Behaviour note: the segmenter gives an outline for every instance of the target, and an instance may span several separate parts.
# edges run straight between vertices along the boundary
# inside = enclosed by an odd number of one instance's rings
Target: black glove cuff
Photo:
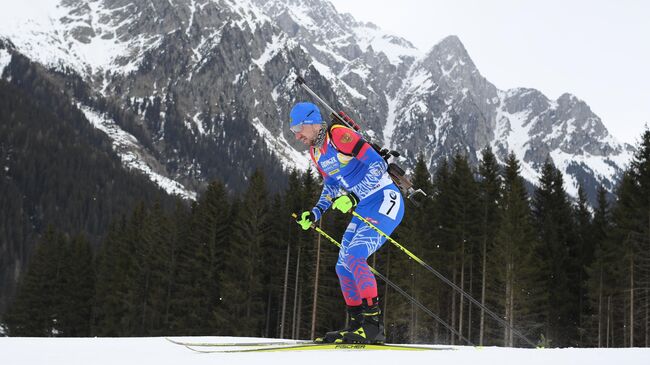
[[[353,203],[353,206],[356,206],[358,203],[360,199],[352,192],[349,192],[348,195]]]

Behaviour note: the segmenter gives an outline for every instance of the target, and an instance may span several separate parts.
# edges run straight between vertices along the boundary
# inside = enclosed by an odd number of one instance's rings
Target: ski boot
[[[314,342],[319,343],[338,343],[342,342],[343,334],[349,331],[354,330],[360,327],[363,320],[363,312],[364,308],[362,304],[358,306],[348,306],[347,310],[349,318],[348,327],[340,330],[327,332],[323,337],[319,337],[314,340]]]
[[[380,344],[384,343],[386,339],[382,313],[379,307],[378,298],[371,298],[370,303],[365,299],[363,299],[363,304],[362,321],[360,325],[343,333],[340,341],[336,341],[334,342],[349,343],[374,344]]]

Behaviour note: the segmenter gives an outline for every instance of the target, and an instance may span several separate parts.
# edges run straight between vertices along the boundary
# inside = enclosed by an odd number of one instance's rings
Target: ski
[[[210,350],[198,349],[191,346],[185,346],[191,350],[200,353],[233,353],[256,352],[279,352],[302,351],[327,350],[381,350],[404,351],[420,351],[443,350],[453,350],[453,348],[439,348],[424,347],[413,345],[372,344],[330,344],[308,343],[303,344],[280,346],[268,346],[256,348],[234,349],[226,349]]]
[[[248,342],[225,343],[203,342],[187,342],[174,340],[170,338],[166,338],[166,340],[177,345],[199,347],[237,347],[244,346],[248,347],[271,346],[284,346],[302,344],[312,344],[312,341],[304,340],[278,341]]]

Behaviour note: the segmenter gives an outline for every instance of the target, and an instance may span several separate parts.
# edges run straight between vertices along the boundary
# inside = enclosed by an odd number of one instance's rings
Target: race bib
[[[379,209],[379,213],[387,216],[394,220],[399,211],[401,203],[401,198],[399,193],[393,190],[388,189],[384,191],[384,198],[381,206]]]

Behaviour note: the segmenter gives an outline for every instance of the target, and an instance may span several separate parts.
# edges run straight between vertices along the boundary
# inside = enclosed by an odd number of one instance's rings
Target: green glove
[[[301,227],[304,230],[308,230],[314,222],[315,220],[310,211],[306,211],[302,213],[301,214],[301,219],[296,221]]]
[[[344,213],[348,213],[350,210],[356,206],[358,202],[358,198],[353,193],[349,193],[349,194],[338,197],[334,202],[332,206],[333,209],[337,209]]]

